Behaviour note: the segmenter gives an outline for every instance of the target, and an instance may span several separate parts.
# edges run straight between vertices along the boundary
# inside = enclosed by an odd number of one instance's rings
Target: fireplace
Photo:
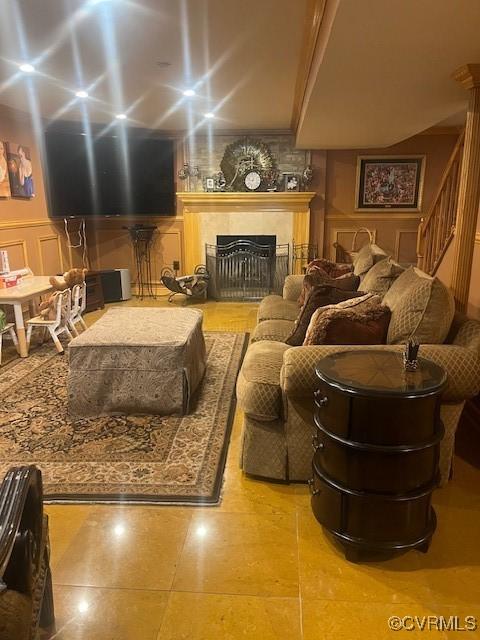
[[[217,245],[206,244],[206,266],[210,275],[208,295],[217,300],[258,300],[272,293],[281,293],[284,280],[288,273],[289,261],[289,244],[276,245],[276,236],[259,235],[251,236],[236,236],[217,235]]]

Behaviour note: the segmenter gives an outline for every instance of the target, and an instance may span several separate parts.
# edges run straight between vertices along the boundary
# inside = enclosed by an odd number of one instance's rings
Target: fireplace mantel
[[[249,235],[253,234],[258,235],[275,232],[278,244],[289,243],[303,244],[309,242],[310,212],[310,202],[317,193],[309,192],[177,192],[177,198],[183,209],[184,225],[184,271],[191,274],[195,266],[205,262],[205,243],[215,243],[214,235]]]
[[[182,203],[184,210],[197,209],[206,210],[206,206],[210,210],[214,211],[216,210],[220,211],[226,208],[230,209],[237,207],[259,210],[285,210],[290,211],[304,208],[309,210],[309,206],[312,199],[316,196],[316,192],[177,192],[177,198]]]

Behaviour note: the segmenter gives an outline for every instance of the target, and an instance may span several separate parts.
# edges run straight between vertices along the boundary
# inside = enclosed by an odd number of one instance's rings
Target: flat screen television
[[[95,215],[102,216],[127,215],[132,216],[166,216],[175,214],[174,152],[174,144],[172,140],[150,137],[136,133],[123,136],[104,135],[97,138],[89,138],[81,133],[47,131],[45,135],[46,172],[50,217],[87,216]]]

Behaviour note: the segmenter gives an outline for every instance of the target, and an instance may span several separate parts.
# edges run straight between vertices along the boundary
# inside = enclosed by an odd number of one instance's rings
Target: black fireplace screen
[[[226,244],[206,245],[206,265],[210,276],[208,291],[209,297],[219,300],[258,300],[271,293],[281,294],[285,277],[288,273],[289,265],[289,244],[279,245],[262,244],[246,239],[238,239]]]

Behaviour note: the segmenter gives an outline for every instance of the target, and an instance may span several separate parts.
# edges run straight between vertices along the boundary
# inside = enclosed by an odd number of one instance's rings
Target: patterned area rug
[[[71,420],[66,412],[68,358],[56,355],[50,344],[40,347],[27,359],[15,361],[0,371],[0,478],[13,465],[36,464],[42,470],[46,502],[135,502],[215,504],[219,502],[223,473],[235,408],[235,383],[246,345],[247,334],[206,332],[205,336],[207,351],[207,372],[194,400],[191,413],[186,416],[120,416]]]

